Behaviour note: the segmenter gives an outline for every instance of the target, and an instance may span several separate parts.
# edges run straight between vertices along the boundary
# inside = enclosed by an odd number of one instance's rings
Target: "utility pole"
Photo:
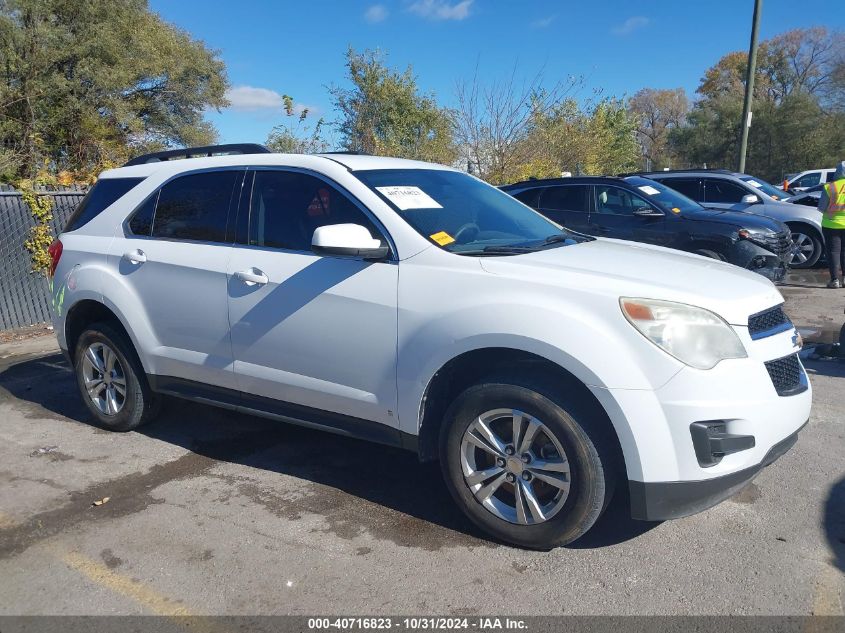
[[[762,0],[755,0],[750,44],[746,77],[742,119],[741,124],[741,135],[738,166],[738,171],[742,174],[745,170],[747,144],[752,115],[751,106],[756,70],[757,44],[757,34],[762,4]]]

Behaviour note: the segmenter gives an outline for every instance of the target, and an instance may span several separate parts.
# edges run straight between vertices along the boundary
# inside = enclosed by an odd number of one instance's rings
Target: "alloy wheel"
[[[121,411],[125,403],[126,395],[126,378],[125,373],[115,351],[105,344],[100,342],[92,343],[86,350],[82,360],[82,375],[85,388],[90,399],[100,412],[106,415],[115,415]]]
[[[792,245],[790,265],[794,266],[806,263],[813,255],[815,248],[814,242],[810,236],[799,232],[792,232]]]
[[[495,516],[514,524],[527,525],[542,523],[552,518],[561,510],[569,495],[571,479],[569,461],[560,443],[549,428],[534,416],[515,409],[495,409],[483,413],[470,424],[464,433],[461,445],[461,464],[465,482],[479,502]]]

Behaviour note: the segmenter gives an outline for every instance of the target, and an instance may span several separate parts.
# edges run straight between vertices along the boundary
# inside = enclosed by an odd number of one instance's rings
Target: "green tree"
[[[582,107],[572,98],[565,98],[548,111],[535,113],[530,131],[522,142],[530,159],[522,164],[516,175],[521,179],[529,177],[557,177],[564,171],[595,175],[615,174],[634,169],[639,161],[639,149],[636,137],[636,121],[629,113],[621,99],[601,98]]]
[[[272,129],[266,142],[267,147],[274,152],[283,153],[319,153],[328,150],[328,144],[322,137],[322,128],[325,121],[320,117],[313,126],[308,123],[309,110],[307,108],[297,109],[294,104],[293,98],[288,95],[283,95],[283,113],[286,121]]]
[[[400,73],[392,70],[386,66],[383,56],[379,52],[367,50],[360,54],[349,47],[346,65],[352,88],[332,87],[330,91],[340,115],[338,129],[344,149],[363,153],[416,159],[451,164],[456,158],[450,113],[438,105],[433,94],[421,94],[411,67]]]
[[[752,125],[749,137],[747,171],[776,182],[786,174],[808,168],[832,166],[840,159],[845,147],[845,109],[844,86],[840,74],[845,63],[845,35],[819,27],[789,31],[761,43],[755,81]],[[687,125],[670,132],[670,144],[687,165],[734,168],[736,163],[747,53],[734,52],[726,55],[704,75],[697,91],[700,97],[688,116]]]
[[[32,177],[45,166],[50,171],[71,170],[86,173],[127,158],[128,154],[162,146],[202,144],[215,140],[215,130],[203,117],[204,109],[225,107],[226,73],[218,54],[150,11],[145,0],[0,0],[0,147],[0,169],[9,177]]]

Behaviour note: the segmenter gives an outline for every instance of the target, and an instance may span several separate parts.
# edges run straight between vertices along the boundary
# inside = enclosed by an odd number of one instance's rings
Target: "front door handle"
[[[147,260],[146,254],[140,249],[135,250],[131,251],[124,254],[124,258],[133,264],[137,265],[146,262]]]
[[[234,277],[249,286],[258,285],[263,285],[267,284],[269,280],[266,274],[257,268],[252,268],[247,270],[235,272]]]

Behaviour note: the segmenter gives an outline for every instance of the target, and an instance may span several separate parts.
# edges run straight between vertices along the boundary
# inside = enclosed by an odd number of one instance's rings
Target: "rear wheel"
[[[799,226],[790,226],[792,241],[792,247],[790,263],[790,267],[798,269],[804,269],[813,267],[821,257],[823,249],[823,244],[821,239],[815,232],[810,229]]]
[[[99,426],[116,431],[129,431],[154,418],[160,408],[160,399],[150,389],[134,349],[126,336],[108,323],[102,322],[91,325],[79,337],[75,351],[75,374],[83,400]]]
[[[482,529],[503,541],[534,549],[547,549],[574,541],[590,529],[609,502],[615,480],[612,453],[592,411],[576,398],[557,396],[541,382],[528,379],[495,379],[471,387],[461,394],[447,412],[441,437],[441,464],[448,487],[453,497],[468,517]]]

